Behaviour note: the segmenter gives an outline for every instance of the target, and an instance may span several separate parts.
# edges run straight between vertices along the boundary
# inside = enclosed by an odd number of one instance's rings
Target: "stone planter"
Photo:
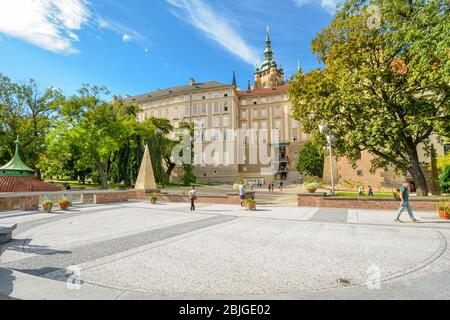
[[[65,204],[61,203],[62,204],[59,204],[61,212],[62,211],[69,211],[67,210],[71,207],[70,206],[69,204]]]
[[[53,206],[53,204],[43,204],[42,207],[43,212],[46,213],[51,213]]]
[[[438,214],[439,215],[441,219],[445,219],[449,220],[450,218],[450,213],[448,211],[442,210],[437,210]]]
[[[256,209],[256,203],[253,201],[246,201],[245,206],[247,211],[255,211]]]

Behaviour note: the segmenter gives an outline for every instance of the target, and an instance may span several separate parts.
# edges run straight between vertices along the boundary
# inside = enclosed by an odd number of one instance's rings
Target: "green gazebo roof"
[[[0,176],[33,176],[35,171],[27,166],[21,159],[19,154],[19,150],[20,142],[18,136],[16,142],[15,140],[16,145],[15,154],[11,160],[5,165],[1,167],[0,168]]]

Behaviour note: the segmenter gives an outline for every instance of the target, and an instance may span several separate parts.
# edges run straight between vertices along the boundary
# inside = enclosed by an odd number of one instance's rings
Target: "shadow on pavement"
[[[14,287],[13,283],[16,278],[13,276],[13,272],[11,270],[3,268],[0,267],[0,300],[10,300],[9,296],[13,291],[13,287]]]
[[[7,250],[24,253],[29,253],[46,256],[59,255],[66,254],[70,254],[73,252],[69,251],[57,250],[51,249],[47,246],[42,246],[32,245],[28,244],[33,240],[29,239],[15,239],[7,244],[2,246],[0,250],[0,255]]]

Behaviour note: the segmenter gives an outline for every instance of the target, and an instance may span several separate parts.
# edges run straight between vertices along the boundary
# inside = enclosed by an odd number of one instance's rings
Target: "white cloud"
[[[258,60],[258,54],[256,50],[247,44],[239,33],[235,29],[231,22],[223,16],[216,12],[202,0],[165,0],[174,7],[173,14],[181,20],[189,22],[192,25],[213,41],[217,42],[221,47],[248,63],[254,65]]]
[[[134,42],[143,48],[147,48],[150,44],[149,39],[140,33],[135,30],[128,27],[118,22],[108,18],[100,17],[100,16],[96,18],[96,22],[100,28],[112,31],[120,35],[123,42]]]
[[[80,40],[76,32],[89,22],[91,14],[86,0],[0,0],[0,33],[21,39],[52,52],[70,54],[79,52],[72,44]]]
[[[296,5],[300,7],[309,4],[320,4],[321,7],[325,9],[328,13],[333,14],[336,12],[336,8],[338,4],[342,2],[342,0],[293,0]]]

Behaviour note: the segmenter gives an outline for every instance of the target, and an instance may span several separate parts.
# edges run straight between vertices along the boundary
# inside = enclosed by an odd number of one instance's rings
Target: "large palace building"
[[[241,90],[237,87],[235,73],[231,84],[212,82],[199,83],[191,78],[188,85],[161,90],[127,98],[125,102],[139,105],[140,109],[138,120],[143,121],[151,117],[164,118],[169,119],[175,128],[182,122],[196,123],[195,143],[195,173],[199,182],[234,182],[237,178],[256,183],[284,179],[292,183],[300,182],[301,178],[296,169],[298,153],[309,139],[308,135],[303,134],[298,122],[291,117],[291,105],[288,95],[288,87],[283,68],[276,63],[269,34],[267,34],[264,55],[264,61],[260,67],[256,66],[254,76],[254,87],[249,83],[247,90]],[[182,167],[174,170],[173,179],[178,179],[182,173]]]
[[[190,78],[189,84],[126,98],[125,103],[136,104],[141,108],[137,120],[142,121],[152,117],[169,119],[176,129],[181,122],[194,123],[196,128],[194,137],[195,153],[195,174],[199,182],[231,183],[239,179],[252,183],[264,183],[281,179],[294,183],[302,183],[302,178],[296,169],[299,152],[311,137],[302,132],[298,122],[292,118],[291,111],[292,106],[288,94],[288,87],[283,68],[276,63],[269,34],[267,34],[264,55],[264,61],[260,67],[256,66],[254,74],[254,86],[249,82],[247,90],[242,90],[237,87],[235,73],[231,84],[212,82],[199,83]],[[334,159],[334,181],[337,186],[345,189],[358,187],[347,185],[351,182],[358,184],[371,185],[377,192],[394,188],[410,177],[399,175],[391,168],[378,170],[374,173],[370,172],[372,155],[365,151],[355,167],[344,158]],[[421,151],[420,157],[424,164],[424,170],[431,190],[438,192],[437,175],[430,170],[430,159]],[[331,184],[330,157],[325,160],[324,177],[324,184]],[[433,137],[438,155],[442,155],[450,148],[448,144],[442,145]],[[179,180],[184,171],[179,165],[173,172],[172,180]]]

